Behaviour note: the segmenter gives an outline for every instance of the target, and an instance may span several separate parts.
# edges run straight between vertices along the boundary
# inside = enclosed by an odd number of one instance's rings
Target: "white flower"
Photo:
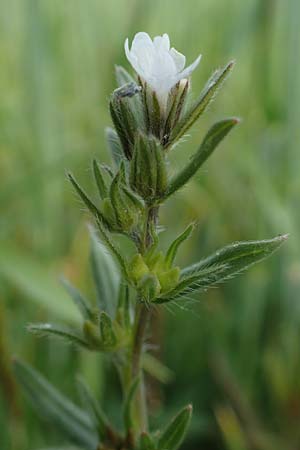
[[[186,61],[185,56],[177,51],[173,48],[170,49],[170,42],[168,34],[163,34],[163,36],[156,36],[152,41],[148,34],[144,32],[140,32],[135,35],[132,44],[131,49],[129,49],[129,42],[126,38],[125,45],[125,51],[127,58],[136,72],[141,77],[142,81],[147,83],[156,93],[161,107],[165,110],[169,92],[174,85],[181,80],[189,77],[192,72],[200,62],[201,55],[189,66],[184,69]]]

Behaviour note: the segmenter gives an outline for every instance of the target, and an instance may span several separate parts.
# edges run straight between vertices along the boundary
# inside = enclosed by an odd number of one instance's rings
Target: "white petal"
[[[203,55],[199,55],[193,63],[181,72],[178,74],[177,81],[184,78],[188,78],[198,65],[201,59],[201,56]]]
[[[163,36],[158,36],[154,37],[153,42],[154,45],[157,50],[160,50],[169,51],[170,47],[170,42],[168,34],[164,33]]]
[[[177,72],[179,72],[183,70],[186,62],[186,59],[184,55],[179,52],[174,48],[171,48],[170,52],[169,50],[169,53],[173,59],[174,62],[177,70]]]
[[[131,50],[134,50],[135,48],[136,47],[153,45],[152,41],[148,33],[144,32],[138,32],[134,37],[132,44]]]

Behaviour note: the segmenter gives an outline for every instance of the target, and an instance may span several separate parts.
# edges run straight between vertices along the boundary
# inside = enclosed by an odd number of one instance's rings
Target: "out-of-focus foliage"
[[[197,93],[212,71],[234,57],[237,63],[225,89],[191,133],[191,139],[174,150],[174,167],[179,167],[199,142],[200,137],[213,121],[226,115],[239,115],[244,121],[195,179],[175,199],[171,198],[164,209],[162,221],[174,237],[192,220],[197,220],[196,239],[187,241],[179,256],[183,265],[196,261],[228,242],[245,239],[261,239],[278,233],[291,233],[289,243],[281,253],[236,280],[186,303],[184,308],[173,308],[155,316],[152,341],[161,347],[156,352],[172,371],[149,365],[170,382],[162,388],[152,381],[151,403],[154,422],[167,421],[178,407],[193,400],[194,416],[190,438],[183,446],[187,450],[297,449],[299,445],[300,396],[299,305],[300,266],[299,259],[300,129],[298,123],[300,111],[300,4],[298,0],[225,0],[154,1],[54,0],[2,0],[0,20],[0,128],[1,213],[0,224],[0,326],[0,402],[1,450],[35,449],[57,444],[61,438],[46,424],[40,423],[29,405],[23,399],[11,373],[10,359],[13,354],[21,355],[43,373],[63,392],[76,398],[75,373],[81,373],[110,410],[111,416],[118,418],[118,388],[113,372],[107,372],[105,359],[85,354],[51,340],[38,340],[25,333],[26,323],[62,319],[71,325],[78,321],[76,310],[57,280],[62,273],[90,297],[95,297],[88,268],[89,242],[86,226],[87,215],[78,213],[77,201],[65,179],[65,168],[77,173],[86,186],[91,187],[90,160],[107,158],[104,142],[104,127],[110,124],[107,110],[108,96],[115,86],[113,64],[125,64],[123,41],[142,29],[153,35],[169,32],[175,47],[184,52],[191,62],[200,51],[204,57],[192,78]]]

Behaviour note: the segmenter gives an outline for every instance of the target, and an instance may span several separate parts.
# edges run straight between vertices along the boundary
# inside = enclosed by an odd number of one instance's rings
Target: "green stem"
[[[142,362],[143,348],[147,326],[149,321],[150,313],[150,308],[146,305],[138,302],[136,308],[136,312],[134,328],[134,334],[132,352],[132,379],[134,379],[138,376],[140,376],[140,381],[137,396],[135,417],[136,416],[139,429],[139,432],[147,431],[148,427],[147,402],[145,384],[142,369]]]
[[[131,372],[132,380],[139,376],[140,380],[135,408],[135,415],[137,422],[138,431],[140,432],[147,431],[148,427],[147,400],[145,383],[142,368],[142,359],[145,336],[150,317],[151,311],[150,306],[142,302],[141,299],[137,298],[135,313],[135,319],[133,331]],[[157,218],[158,208],[149,206],[147,211],[144,229],[143,244],[143,248],[142,253],[145,253],[152,243],[151,228],[152,224],[156,222]]]

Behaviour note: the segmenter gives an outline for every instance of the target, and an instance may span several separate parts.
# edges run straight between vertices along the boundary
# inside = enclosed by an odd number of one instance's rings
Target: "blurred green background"
[[[245,275],[199,297],[199,301],[155,312],[152,338],[158,345],[157,355],[173,372],[163,387],[150,379],[153,425],[170,416],[177,407],[193,401],[195,413],[189,437],[183,450],[297,450],[300,446],[300,309],[299,298],[300,276],[299,244],[300,142],[300,0],[171,0],[166,1],[152,0],[1,0],[0,29],[0,171],[1,175],[0,260],[0,450],[32,450],[63,442],[53,429],[39,420],[15,383],[11,370],[11,357],[16,354],[30,362],[66,393],[75,396],[74,375],[81,372],[114,415],[119,407],[119,389],[105,359],[75,350],[54,340],[40,340],[26,333],[25,327],[28,322],[47,320],[74,322],[79,319],[73,305],[57,280],[62,272],[83,291],[94,296],[89,267],[89,239],[86,225],[89,219],[66,181],[65,170],[70,168],[92,193],[90,162],[93,157],[109,161],[104,141],[104,127],[110,123],[107,107],[108,96],[115,86],[114,63],[128,66],[123,51],[124,40],[142,29],[153,35],[169,33],[173,45],[191,61],[201,52],[204,58],[193,76],[193,95],[197,94],[212,71],[232,58],[237,60],[235,70],[209,111],[191,133],[191,138],[174,151],[173,168],[180,167],[197,144],[211,121],[231,115],[242,117],[243,121],[191,183],[163,208],[161,222],[169,228],[164,238],[167,243],[192,220],[197,220],[196,233],[180,253],[180,264],[188,264],[234,240],[268,238],[280,233],[290,233],[289,242],[280,252]]]

